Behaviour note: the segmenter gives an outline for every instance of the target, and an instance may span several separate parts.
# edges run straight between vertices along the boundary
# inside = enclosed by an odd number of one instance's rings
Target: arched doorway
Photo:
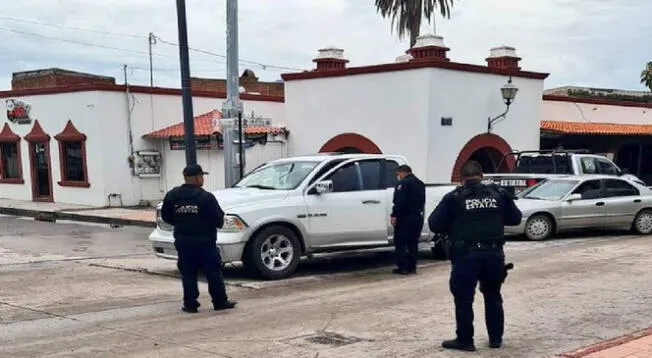
[[[345,133],[336,136],[327,141],[318,152],[334,152],[353,153],[376,154],[382,154],[382,152],[376,144],[368,138],[356,133]]]
[[[478,161],[482,165],[484,173],[494,173],[498,171],[512,171],[515,163],[513,156],[507,157],[499,169],[499,166],[504,155],[512,151],[511,147],[502,137],[489,133],[484,133],[471,138],[462,149],[459,153],[452,172],[451,179],[452,182],[460,182],[459,171],[463,164],[470,160]]]
[[[340,148],[334,152],[349,154],[363,154],[363,151],[357,147],[347,146],[348,147],[344,147]]]
[[[478,161],[482,167],[484,173],[495,173],[499,170],[498,166],[503,158],[503,154],[495,148],[491,147],[484,147],[479,149],[472,153],[468,160]]]

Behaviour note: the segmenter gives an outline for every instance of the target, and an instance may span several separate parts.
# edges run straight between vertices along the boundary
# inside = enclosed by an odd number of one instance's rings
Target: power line
[[[42,22],[30,20],[20,19],[9,17],[4,16],[0,16],[0,19],[29,24],[34,24],[44,26],[59,28],[67,29],[71,29],[79,31],[84,31],[94,33],[126,37],[133,38],[146,39],[146,36],[131,34],[122,33],[99,30],[79,27],[63,25]]]
[[[48,23],[37,21],[13,18],[12,17],[0,16],[1,19],[23,23],[66,29],[116,36],[141,39],[146,39],[149,37],[140,35],[107,31],[80,27]],[[66,42],[103,48],[126,52],[144,53],[140,51],[121,49],[104,45],[87,43],[80,41],[65,39],[51,37],[44,35],[17,30],[4,28],[0,28],[2,30],[26,35],[37,36]],[[259,66],[264,70],[271,69],[298,71],[303,71],[304,69],[282,66],[270,65],[260,62],[243,59],[239,59],[239,62]],[[226,55],[195,48],[189,47],[191,51],[225,59]],[[165,44],[178,47],[178,44],[163,39],[158,36],[154,35],[155,39]],[[154,54],[155,56],[172,57],[166,55]]]
[[[239,62],[251,64],[260,66],[264,69],[269,68],[273,68],[287,70],[291,70],[302,71],[302,69],[281,66],[269,65],[262,63],[254,61],[239,59]],[[209,55],[222,58],[226,58],[226,55],[211,52],[199,49],[189,47],[189,50]],[[156,40],[168,45],[174,46],[178,46],[178,44],[164,40],[158,36],[154,35]]]

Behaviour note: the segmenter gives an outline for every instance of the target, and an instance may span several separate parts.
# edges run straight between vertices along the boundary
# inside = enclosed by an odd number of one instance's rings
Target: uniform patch
[[[196,205],[180,205],[175,208],[175,213],[180,214],[198,214],[199,212],[199,207]]]
[[[495,198],[487,197],[488,198],[474,199],[466,199],[465,204],[466,210],[486,209],[489,208],[498,208],[498,203]]]

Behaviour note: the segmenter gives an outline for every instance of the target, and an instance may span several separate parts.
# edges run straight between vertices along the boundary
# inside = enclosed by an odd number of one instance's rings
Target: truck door
[[[342,163],[321,180],[331,180],[333,184],[333,192],[318,194],[309,189],[305,198],[308,211],[311,244],[317,247],[332,246],[354,246],[386,243],[385,209],[386,203],[384,196],[384,189],[380,189],[380,160],[355,160]]]

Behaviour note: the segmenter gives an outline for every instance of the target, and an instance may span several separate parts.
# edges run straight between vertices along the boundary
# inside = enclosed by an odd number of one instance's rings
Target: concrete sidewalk
[[[5,199],[0,199],[0,215],[4,215],[32,217],[37,220],[55,222],[58,220],[64,220],[127,226],[156,227],[155,208],[150,208],[138,207],[134,208],[126,207],[100,207],[66,204],[24,201]]]
[[[652,357],[652,327],[643,330],[600,342],[590,346],[584,347],[574,351],[555,356],[555,358],[644,358],[648,358]]]

